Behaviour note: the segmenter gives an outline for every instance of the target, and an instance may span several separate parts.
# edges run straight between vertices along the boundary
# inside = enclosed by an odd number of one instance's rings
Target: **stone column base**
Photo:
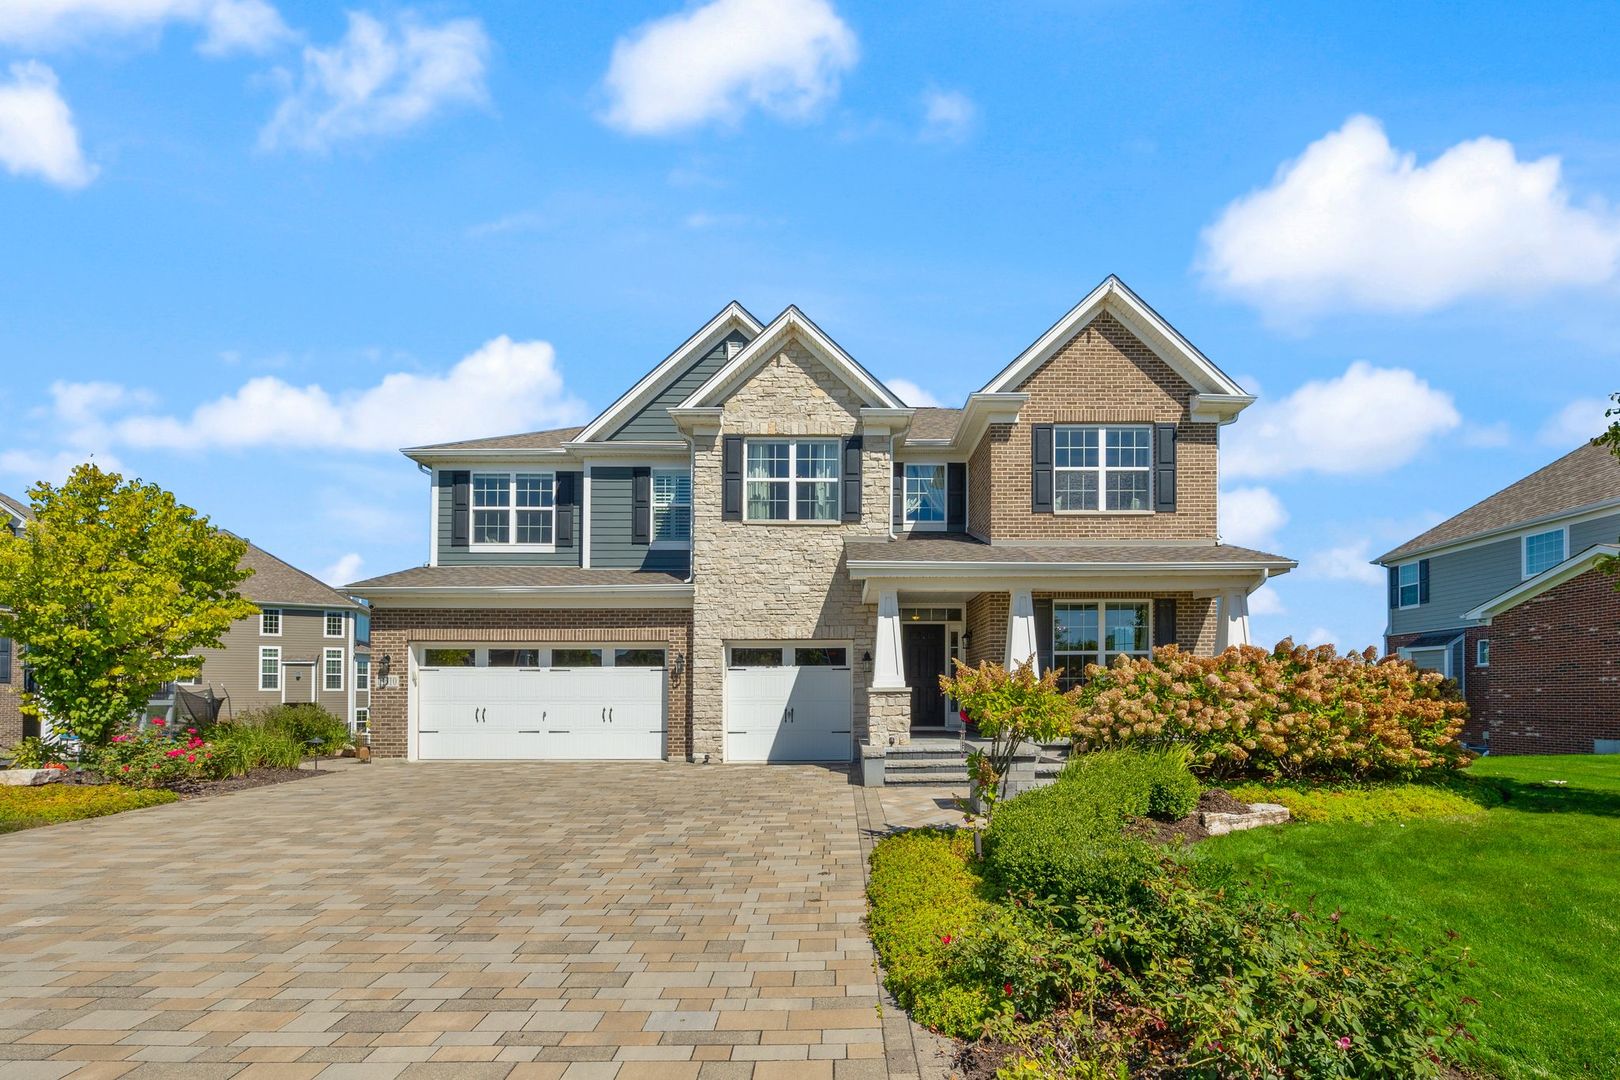
[[[868,727],[866,745],[876,747],[908,744],[911,719],[911,688],[902,687],[897,689],[873,688],[868,689]]]

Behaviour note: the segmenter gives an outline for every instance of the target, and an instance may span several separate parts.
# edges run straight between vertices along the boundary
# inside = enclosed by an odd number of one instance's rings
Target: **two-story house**
[[[1600,570],[1605,558],[1620,553],[1620,462],[1603,447],[1587,444],[1375,559],[1388,573],[1387,649],[1458,681],[1472,712],[1463,739],[1497,753],[1567,753],[1620,752],[1620,601],[1613,578]]]
[[[712,762],[849,761],[864,747],[883,748],[959,725],[937,682],[952,660],[1038,661],[1078,680],[1084,665],[1173,643],[1204,654],[1247,639],[1247,595],[1291,560],[1218,542],[1217,433],[1254,400],[1120,281],[1110,277],[957,408],[910,408],[794,306],[765,323],[731,303],[587,426],[404,450],[430,476],[432,517],[427,565],[347,586],[373,604],[372,746],[379,754],[415,758],[665,758]]]
[[[37,721],[22,714],[20,707],[25,675],[20,649],[9,639],[0,637],[0,749],[8,748],[24,737],[39,734]],[[0,528],[14,534],[19,534],[32,514],[27,505],[0,492]]]

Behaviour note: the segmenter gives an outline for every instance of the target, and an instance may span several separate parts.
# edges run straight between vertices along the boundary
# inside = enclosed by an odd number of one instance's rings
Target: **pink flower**
[[[1347,1051],[1352,1044],[1352,1039],[1348,1036],[1343,1036],[1336,1040],[1335,1045],[1342,1051]]]
[[[197,729],[193,728],[187,728],[186,730],[188,734],[195,736],[197,733]]]
[[[167,752],[166,756],[171,759],[179,757],[184,752],[180,749],[176,748]]]
[[[185,755],[187,763],[195,763],[196,759],[195,754],[187,754]]]
[[[158,726],[162,726],[164,722],[162,718],[158,717],[152,717],[150,720],[151,725]]]
[[[112,737],[112,742],[116,743],[120,743],[128,740],[129,735],[120,734]]]

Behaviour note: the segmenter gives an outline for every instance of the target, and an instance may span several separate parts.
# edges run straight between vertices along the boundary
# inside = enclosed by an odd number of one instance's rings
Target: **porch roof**
[[[904,569],[983,569],[999,572],[1022,566],[1055,570],[1099,570],[1116,569],[1257,571],[1272,575],[1284,573],[1298,565],[1293,559],[1238,546],[1204,542],[1144,542],[1124,544],[1086,542],[1014,544],[991,544],[962,533],[930,533],[889,540],[853,539],[846,544],[847,562],[853,577]]]
[[[689,606],[693,587],[680,575],[634,570],[522,565],[456,565],[417,567],[350,584],[344,588],[381,606],[451,606],[471,603],[480,606],[527,606],[542,602],[549,606]]]

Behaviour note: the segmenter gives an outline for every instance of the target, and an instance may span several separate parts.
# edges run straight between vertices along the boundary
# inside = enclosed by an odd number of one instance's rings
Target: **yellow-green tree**
[[[24,645],[35,688],[22,702],[26,712],[48,716],[54,729],[102,746],[164,683],[195,671],[197,650],[219,646],[227,627],[257,610],[236,591],[249,572],[239,567],[247,545],[218,529],[159,486],[125,479],[88,463],[77,467],[60,488],[42,482],[28,490],[34,516],[16,537],[0,531],[0,634]]]
[[[1605,411],[1605,418],[1611,419],[1611,423],[1605,432],[1592,440],[1595,444],[1607,447],[1612,454],[1620,459],[1620,391],[1610,395],[1614,405]],[[1617,578],[1616,588],[1620,590],[1620,558],[1605,558],[1600,564],[1604,571]]]

